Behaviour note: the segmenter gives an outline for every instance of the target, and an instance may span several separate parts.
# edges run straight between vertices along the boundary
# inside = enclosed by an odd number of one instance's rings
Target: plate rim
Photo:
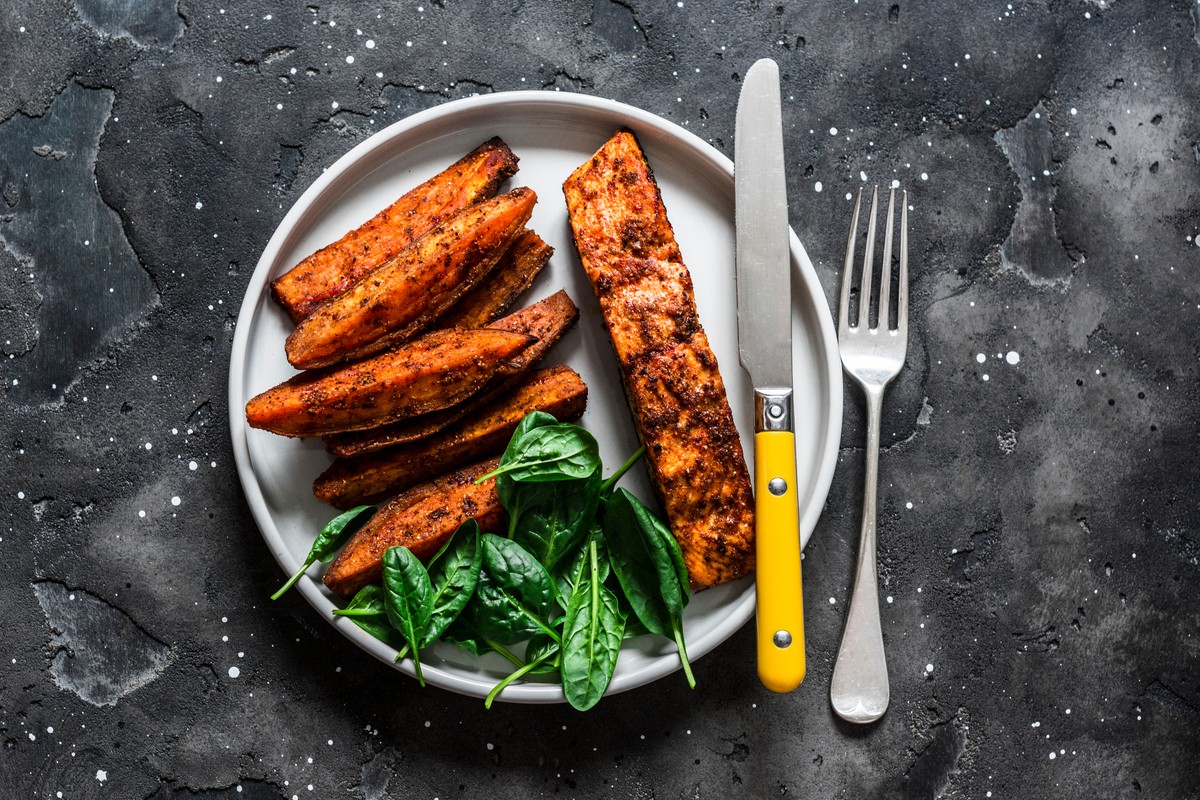
[[[476,114],[491,107],[524,104],[602,112],[612,116],[615,124],[645,126],[687,148],[693,154],[709,162],[733,183],[733,161],[706,141],[673,121],[619,101],[571,92],[529,90],[498,92],[450,101],[410,115],[374,133],[342,155],[296,198],[270,237],[250,276],[237,316],[230,355],[228,395],[230,431],[235,464],[246,501],[256,525],[280,567],[289,574],[301,565],[291,554],[272,518],[251,461],[243,407],[246,387],[244,377],[249,334],[273,265],[308,216],[337,201],[345,190],[325,196],[343,181],[354,182],[354,169],[376,151],[388,149],[392,142],[416,129],[450,120],[455,116]],[[812,500],[800,520],[801,547],[809,541],[826,502],[838,457],[843,407],[841,372],[832,317],[816,271],[795,231],[789,225],[790,255],[800,267],[792,273],[803,281],[802,296],[808,298],[820,336],[813,349],[824,366],[823,377],[828,388],[829,417],[812,486]],[[315,580],[305,574],[293,587],[337,630],[373,656],[410,676],[416,676],[410,662],[394,663],[394,650],[363,631],[349,619],[329,614],[334,605]],[[709,632],[704,641],[716,640],[702,650],[707,653],[743,626],[753,616],[755,593],[751,577],[749,587],[738,596],[726,617]],[[565,702],[561,684],[531,683],[510,685],[497,699],[516,703],[541,704]],[[491,685],[440,669],[436,664],[425,664],[423,670],[436,686],[469,696],[484,697]],[[622,682],[616,676],[605,694],[614,694],[648,684],[680,669],[677,660],[661,659]]]

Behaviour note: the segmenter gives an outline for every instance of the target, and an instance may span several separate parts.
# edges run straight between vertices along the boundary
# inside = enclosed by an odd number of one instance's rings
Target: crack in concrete
[[[171,648],[153,636],[128,614],[105,600],[81,589],[73,589],[58,580],[46,579],[31,584],[51,629],[50,647],[52,652],[51,675],[58,686],[97,706],[113,706],[123,697],[157,678],[171,662]]]

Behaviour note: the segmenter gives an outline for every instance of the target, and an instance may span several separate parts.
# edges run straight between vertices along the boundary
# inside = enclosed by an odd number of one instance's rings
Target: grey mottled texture
[[[0,665],[0,783],[4,796],[85,798],[832,797],[1197,797],[1200,732],[1198,369],[1200,304],[1200,18],[1193,0],[842,2],[522,0],[492,5],[443,0],[377,5],[317,0],[308,4],[15,0],[0,8],[0,353],[0,516],[0,604],[5,610]],[[297,597],[266,601],[281,578],[241,499],[226,430],[226,376],[234,319],[253,264],[288,207],[339,155],[385,125],[455,97],[512,89],[577,91],[626,101],[682,124],[729,155],[740,74],[760,55],[777,58],[783,73],[791,216],[832,299],[852,195],[863,183],[900,181],[912,194],[913,330],[909,364],[886,402],[881,487],[881,586],[894,702],[879,725],[855,729],[835,719],[826,700],[857,536],[864,429],[860,401],[848,393],[839,471],[805,562],[810,677],[798,693],[773,697],[756,683],[748,628],[696,664],[697,690],[674,678],[603,701],[595,711],[496,706],[419,686],[352,648]],[[109,680],[89,699],[73,669]],[[73,590],[96,612],[76,615],[60,596]]]

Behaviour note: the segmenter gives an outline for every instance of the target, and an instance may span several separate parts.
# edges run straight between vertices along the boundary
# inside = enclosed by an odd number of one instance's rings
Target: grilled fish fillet
[[[674,236],[655,179],[632,132],[620,130],[565,181],[563,186],[576,245],[584,268],[599,301],[620,366],[623,382],[638,433],[645,447],[648,471],[667,515],[668,524],[681,547],[692,583],[701,588],[744,577],[754,566],[754,514],[751,481],[715,357],[697,316],[692,283]]]

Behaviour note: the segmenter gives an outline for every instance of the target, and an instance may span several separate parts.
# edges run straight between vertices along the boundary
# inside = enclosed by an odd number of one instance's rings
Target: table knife
[[[790,249],[778,66],[773,60],[761,59],[746,74],[738,104],[735,134],[736,280],[739,355],[754,387],[754,476],[756,523],[757,656],[759,677],[765,687],[776,692],[790,692],[802,682],[806,668],[804,641],[793,409]]]

